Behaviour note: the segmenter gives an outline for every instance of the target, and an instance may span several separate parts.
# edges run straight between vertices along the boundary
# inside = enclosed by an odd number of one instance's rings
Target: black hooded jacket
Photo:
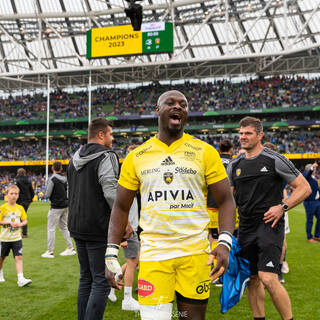
[[[31,203],[35,194],[31,183],[26,176],[17,176],[16,179],[16,183],[20,190],[19,197],[17,201],[18,204],[27,204]]]
[[[88,143],[76,152],[69,164],[67,171],[67,175],[69,191],[69,207],[68,226],[71,236],[76,239],[87,241],[96,241],[107,242],[107,235],[110,216],[112,206],[115,199],[117,184],[119,173],[119,163],[117,155],[112,151],[97,143]]]

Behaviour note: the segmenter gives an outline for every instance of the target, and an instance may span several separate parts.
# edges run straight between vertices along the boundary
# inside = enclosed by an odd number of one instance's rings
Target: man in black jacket
[[[48,180],[45,193],[44,198],[50,199],[51,203],[51,207],[48,213],[47,230],[48,246],[48,250],[40,257],[47,258],[54,258],[54,253],[55,235],[56,227],[59,223],[59,227],[66,241],[67,246],[66,250],[60,253],[61,256],[75,255],[76,253],[73,246],[67,226],[68,212],[67,184],[67,178],[61,174],[63,169],[61,162],[55,161],[52,167],[53,174]]]
[[[70,162],[68,167],[67,174],[69,189],[69,211],[68,226],[71,236],[75,239],[80,267],[80,279],[78,293],[78,320],[97,320],[102,319],[110,290],[110,286],[105,276],[105,253],[107,245],[107,237],[109,221],[112,206],[115,198],[119,169],[118,157],[111,149],[113,140],[111,123],[103,118],[96,118],[90,123],[88,131],[88,143],[78,150]]]
[[[17,204],[22,205],[25,210],[26,214],[30,205],[33,200],[34,195],[34,191],[31,183],[26,176],[26,172],[24,168],[19,168],[17,172],[16,183],[20,191],[18,201],[17,199]],[[27,225],[26,225],[22,227],[22,237],[24,238],[28,236],[28,229]]]

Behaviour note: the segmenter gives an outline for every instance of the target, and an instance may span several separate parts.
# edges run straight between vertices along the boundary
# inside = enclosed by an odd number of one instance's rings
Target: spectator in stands
[[[17,201],[17,204],[22,205],[26,213],[27,213],[29,207],[32,201],[35,194],[31,183],[26,176],[26,172],[24,168],[19,168],[17,172],[16,183],[20,191],[19,193],[19,197]],[[28,236],[28,228],[27,224],[24,224],[22,228],[22,237],[25,238]]]

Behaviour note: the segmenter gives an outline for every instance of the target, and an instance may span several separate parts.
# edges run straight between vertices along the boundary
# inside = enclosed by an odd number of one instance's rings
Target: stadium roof
[[[0,90],[6,92],[16,90],[43,88],[47,86],[47,75],[50,74],[51,86],[60,88],[80,86],[87,86],[90,72],[92,85],[103,85],[121,83],[215,77],[229,77],[243,75],[270,75],[320,72],[320,0],[150,0],[138,2],[143,6],[143,22],[170,21],[174,26],[174,54],[156,54],[86,60],[86,32],[89,28],[129,24],[129,19],[125,16],[124,9],[129,4],[122,0],[0,0]]]

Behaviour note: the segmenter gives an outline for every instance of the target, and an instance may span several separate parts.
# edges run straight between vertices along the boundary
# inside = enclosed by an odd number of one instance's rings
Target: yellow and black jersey
[[[6,203],[1,206],[0,207],[0,221],[20,223],[24,220],[28,219],[27,218],[26,212],[22,206],[17,204],[13,207],[12,207],[7,203]],[[21,229],[20,227],[14,228],[10,226],[12,225],[1,225],[0,230],[0,241],[4,242],[8,242],[17,241],[22,239],[21,234]]]
[[[141,234],[142,245],[141,250],[141,260],[163,260],[205,252],[209,252],[209,248],[207,226],[209,222],[209,218],[206,207],[207,186],[227,178],[226,173],[218,152],[210,145],[184,133],[183,137],[168,146],[155,137],[151,138],[145,143],[128,154],[122,166],[119,184],[125,188],[132,190],[140,189],[141,197],[141,210],[140,225],[143,230]]]

